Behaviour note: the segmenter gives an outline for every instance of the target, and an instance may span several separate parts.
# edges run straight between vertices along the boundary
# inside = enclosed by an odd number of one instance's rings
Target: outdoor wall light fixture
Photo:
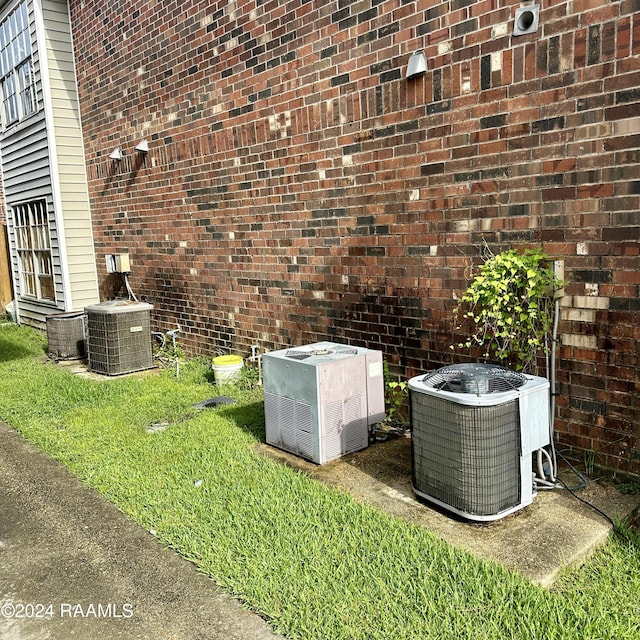
[[[514,23],[513,36],[524,35],[534,33],[537,31],[539,23],[539,5],[535,4],[516,9]]]
[[[426,73],[427,67],[426,58],[423,50],[418,50],[411,55],[408,62],[406,74],[406,79],[417,77]]]
[[[145,154],[149,151],[149,147],[148,142],[146,139],[142,139],[135,147],[135,151],[141,153]]]
[[[115,161],[119,162],[123,157],[122,149],[118,146],[113,150],[109,156],[109,158]]]

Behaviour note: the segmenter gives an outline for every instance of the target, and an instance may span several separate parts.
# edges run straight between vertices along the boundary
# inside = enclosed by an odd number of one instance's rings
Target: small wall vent
[[[514,22],[513,35],[516,36],[531,34],[537,31],[539,24],[539,5],[528,5],[530,6],[521,7],[516,10]]]

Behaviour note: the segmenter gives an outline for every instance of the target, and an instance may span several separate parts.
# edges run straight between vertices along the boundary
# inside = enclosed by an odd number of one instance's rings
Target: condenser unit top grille
[[[425,386],[434,389],[455,393],[483,395],[512,391],[520,388],[527,382],[527,378],[522,374],[499,366],[479,363],[446,366],[425,375],[421,381]]]
[[[138,311],[149,311],[153,309],[152,305],[147,303],[130,300],[110,300],[86,307],[86,312],[89,314],[129,314]]]
[[[331,356],[335,354],[346,355],[357,355],[359,352],[357,348],[348,347],[336,345],[328,345],[328,343],[319,343],[316,345],[310,345],[310,348],[295,349],[287,350],[284,357],[301,360],[316,356]]]

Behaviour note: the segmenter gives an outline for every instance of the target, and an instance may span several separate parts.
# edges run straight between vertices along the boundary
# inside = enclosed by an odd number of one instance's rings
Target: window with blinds
[[[12,206],[18,256],[21,288],[21,294],[43,300],[55,301],[55,292],[51,254],[51,247],[46,200],[37,200]]]
[[[27,3],[23,1],[9,14],[0,22],[0,90],[2,101],[2,109],[3,123],[5,127],[37,111],[35,81],[33,70],[32,55]]]

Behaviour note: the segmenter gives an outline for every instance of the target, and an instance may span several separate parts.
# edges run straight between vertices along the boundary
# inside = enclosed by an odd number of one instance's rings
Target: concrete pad
[[[5,640],[139,640],[200,640],[272,640],[278,637],[259,616],[248,611],[173,551],[163,546],[96,492],[85,486],[65,469],[5,425],[0,424],[0,621],[0,639]]]
[[[320,466],[266,445],[259,445],[260,452],[302,471],[328,485],[345,490],[357,498],[375,507],[426,529],[450,543],[483,559],[494,561],[520,573],[539,585],[551,586],[563,568],[582,562],[607,538],[612,528],[610,522],[565,490],[540,491],[531,505],[498,521],[482,524],[460,520],[416,497],[411,486],[410,437],[400,437],[380,443],[327,464]],[[612,487],[592,483],[578,494],[614,519],[631,513],[639,504],[638,496],[624,496]],[[567,484],[577,484],[576,477],[567,476]]]
[[[65,370],[74,375],[91,380],[98,381],[102,381],[115,380],[130,377],[144,377],[157,375],[162,371],[159,367],[155,366],[151,368],[117,375],[108,375],[90,370],[86,360],[60,360],[55,363]]]

